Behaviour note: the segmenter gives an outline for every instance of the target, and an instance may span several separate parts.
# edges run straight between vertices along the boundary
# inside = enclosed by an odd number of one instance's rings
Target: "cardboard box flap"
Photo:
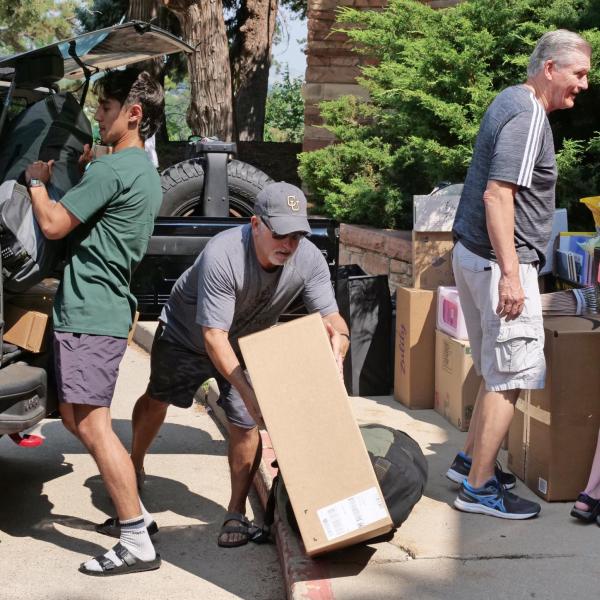
[[[572,333],[581,333],[600,334],[600,318],[589,316],[563,316],[561,317],[548,317],[544,318],[544,327],[550,335],[557,336]]]
[[[440,194],[433,195],[417,195],[413,196],[413,231],[451,231],[460,199],[460,195]]]
[[[310,555],[322,551],[333,542],[339,547],[339,543],[371,530],[390,531],[391,522],[369,458],[332,353],[327,333],[319,314],[314,314],[241,338],[239,342],[278,461],[307,551]]]

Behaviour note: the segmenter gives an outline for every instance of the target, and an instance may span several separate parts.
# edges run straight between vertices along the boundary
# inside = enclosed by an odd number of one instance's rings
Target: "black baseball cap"
[[[307,200],[302,190],[295,186],[285,182],[276,182],[268,185],[259,192],[256,198],[254,208],[256,215],[262,218],[273,232],[280,235],[285,235],[295,232],[304,232],[310,235],[311,231],[307,218]]]

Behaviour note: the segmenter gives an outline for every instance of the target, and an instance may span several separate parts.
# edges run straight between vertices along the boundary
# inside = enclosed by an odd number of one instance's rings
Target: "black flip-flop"
[[[102,571],[96,571],[86,568],[84,563],[80,564],[79,571],[87,575],[102,577],[105,576],[111,576],[129,573],[134,573],[155,570],[161,566],[161,558],[157,552],[155,559],[150,561],[143,561],[137,558],[121,544],[117,543],[113,548],[114,553],[121,559],[122,564],[118,566],[105,555],[94,557],[101,567]]]
[[[246,516],[240,513],[226,513],[217,541],[218,546],[227,548],[243,546],[256,537],[260,537],[262,533],[262,529],[250,522]],[[236,533],[243,536],[240,540],[233,542],[222,542],[220,538],[224,534],[229,534]],[[228,521],[233,521],[239,523],[239,525],[225,525]]]
[[[115,538],[120,538],[121,529],[118,518],[112,517],[102,523],[94,526],[96,532]],[[148,533],[151,537],[155,535],[160,531],[155,521],[152,521],[147,527]]]

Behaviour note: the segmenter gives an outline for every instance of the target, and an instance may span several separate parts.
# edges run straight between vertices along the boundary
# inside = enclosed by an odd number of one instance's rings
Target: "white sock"
[[[147,527],[152,523],[154,522],[154,519],[150,513],[148,512],[140,499],[140,506],[142,511],[142,515],[144,519],[145,526]]]
[[[150,561],[155,559],[156,553],[147,531],[142,515],[131,519],[120,522],[121,530],[120,543],[139,560],[146,561]],[[86,562],[84,566],[87,570],[94,571],[102,571],[102,568],[95,558]],[[104,555],[118,567],[122,564],[122,560],[115,554],[114,550],[110,549]]]
[[[95,571],[100,572],[103,570],[97,560],[94,558],[87,561],[84,565],[85,569],[89,571]],[[113,550],[111,549],[103,555],[113,562],[118,568],[122,563],[121,559],[117,556]]]
[[[154,560],[156,553],[153,545],[150,539],[144,519],[142,514],[137,517],[120,522],[121,531],[120,538],[121,544],[126,548],[137,558],[143,561],[147,561]]]

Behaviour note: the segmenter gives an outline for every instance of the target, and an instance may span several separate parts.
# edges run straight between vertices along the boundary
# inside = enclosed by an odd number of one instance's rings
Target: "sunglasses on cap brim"
[[[269,223],[265,219],[262,215],[260,218],[263,223],[269,230],[271,234],[273,239],[281,241],[288,238],[294,241],[298,241],[307,236],[309,233],[302,231],[294,232],[287,234],[279,234],[275,233]]]

